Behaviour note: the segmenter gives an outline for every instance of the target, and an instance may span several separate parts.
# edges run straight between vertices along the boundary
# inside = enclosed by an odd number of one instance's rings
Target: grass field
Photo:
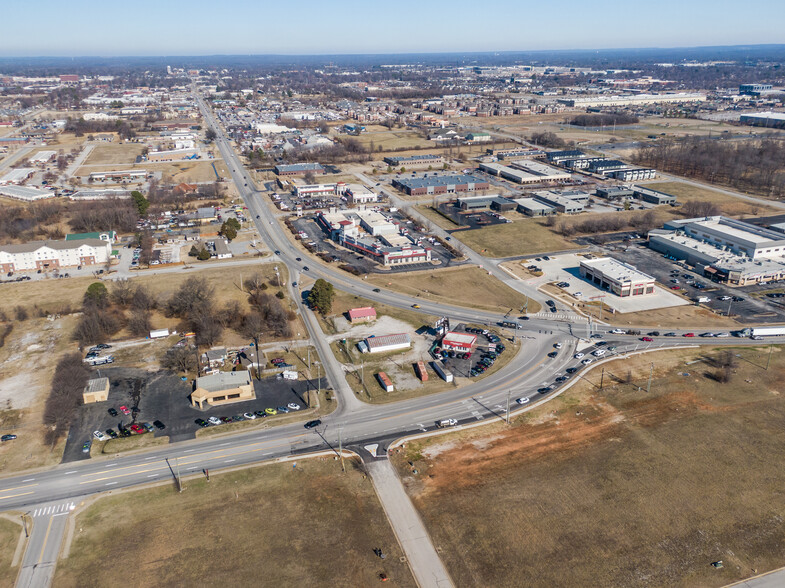
[[[123,168],[132,166],[135,162],[136,158],[141,155],[144,145],[139,143],[107,143],[109,144],[96,145],[85,162],[85,166],[108,164],[122,166]]]
[[[402,149],[411,149],[419,146],[428,149],[432,149],[436,147],[433,142],[421,137],[417,132],[401,129],[389,130],[362,133],[354,138],[364,146],[370,148],[372,142],[374,147],[374,154],[381,147],[383,151]]]
[[[0,517],[0,588],[10,588],[15,585],[16,577],[18,571],[18,567],[11,567],[13,556],[22,530],[21,526],[7,519]]]
[[[203,479],[183,481],[186,489],[179,495],[170,485],[102,498],[78,516],[69,558],[59,563],[53,585],[60,587],[100,586],[115,583],[118,577],[132,585],[189,586],[197,585],[347,587],[376,585],[382,572],[389,576],[388,586],[415,586],[406,563],[399,561],[402,555],[369,479],[347,460],[347,473],[342,475],[338,461],[323,459],[271,465],[219,475],[213,474],[209,483]],[[383,549],[387,559],[381,560],[371,551],[377,547]]]
[[[369,274],[367,281],[412,296],[420,296],[423,300],[442,302],[462,306],[485,309],[506,311],[511,308],[518,309],[526,303],[526,297],[507,286],[477,266],[458,266],[460,267],[387,275]],[[529,303],[530,312],[536,312]]]
[[[575,244],[558,235],[545,225],[543,221],[532,219],[511,222],[472,230],[461,231],[453,234],[454,238],[458,238],[469,247],[488,257],[497,258],[535,254],[576,248]]]
[[[780,393],[785,370],[785,349],[775,346],[770,369],[766,370],[767,354],[748,346],[730,350],[738,355],[728,383],[715,381],[717,349],[694,349],[657,352],[605,364],[604,389],[599,390],[600,370],[595,368],[565,394],[515,419],[511,427],[496,424],[427,441],[409,443],[393,458],[452,576],[467,586],[720,586],[785,564],[785,535],[782,531],[785,475],[779,460],[785,448],[785,397]],[[645,392],[652,362],[654,366],[651,391]],[[722,559],[725,568],[715,569],[709,563]]]
[[[713,190],[676,181],[671,182],[663,182],[644,184],[649,188],[662,191],[676,196],[680,202],[691,200],[712,202],[719,206],[723,214],[737,216],[742,215],[777,214],[779,210],[768,206],[744,201],[727,194]]]

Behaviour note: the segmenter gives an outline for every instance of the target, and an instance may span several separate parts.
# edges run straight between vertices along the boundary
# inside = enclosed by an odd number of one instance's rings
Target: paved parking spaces
[[[600,288],[581,277],[579,271],[580,261],[586,258],[576,254],[562,254],[564,255],[550,256],[549,260],[536,261],[534,258],[523,261],[524,265],[531,263],[535,264],[543,270],[543,276],[527,280],[538,285],[554,282],[566,282],[571,285],[563,290],[574,297],[578,302],[589,302],[594,297],[603,296],[603,303],[617,312],[625,313],[681,306],[691,303],[687,300],[674,294],[659,286],[655,286],[655,293],[650,295],[623,298]],[[645,269],[637,268],[645,272]]]

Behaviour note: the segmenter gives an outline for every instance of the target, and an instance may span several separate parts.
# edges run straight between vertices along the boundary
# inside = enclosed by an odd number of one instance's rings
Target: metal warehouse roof
[[[453,344],[464,346],[473,346],[477,339],[476,335],[465,333],[449,331],[444,337],[442,343]]]
[[[485,183],[485,180],[479,179],[469,175],[461,174],[456,175],[415,178],[397,179],[398,183],[411,189],[426,187],[481,183]]]
[[[365,341],[369,349],[373,349],[390,345],[397,345],[410,344],[411,340],[409,335],[405,333],[401,334],[396,334],[368,337]]]

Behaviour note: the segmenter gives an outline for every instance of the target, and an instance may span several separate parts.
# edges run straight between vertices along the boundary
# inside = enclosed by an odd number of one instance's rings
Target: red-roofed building
[[[373,307],[361,307],[348,310],[349,320],[352,325],[353,324],[374,321],[377,317],[377,313]]]
[[[470,352],[475,344],[477,339],[476,335],[466,333],[450,331],[446,333],[442,341],[442,347],[445,349],[461,352]]]

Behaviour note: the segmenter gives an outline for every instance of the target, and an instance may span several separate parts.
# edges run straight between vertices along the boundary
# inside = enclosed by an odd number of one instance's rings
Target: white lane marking
[[[39,516],[40,509],[36,509],[34,512],[33,517],[35,517]]]
[[[236,461],[235,459],[228,459],[230,460],[225,460],[225,463],[230,463]]]
[[[115,466],[118,464],[116,463],[112,463],[110,464],[106,464],[105,468],[106,467],[110,467]]]
[[[194,451],[194,449],[188,449],[186,450],[185,450],[182,452],[186,453]]]
[[[71,471],[69,471],[64,473],[64,475],[72,474],[78,472],[75,470]]]
[[[22,480],[22,482],[28,482],[33,481],[36,479],[34,478],[29,478],[31,479]]]
[[[118,483],[115,481],[113,482],[109,482],[104,485],[113,485]]]
[[[156,474],[151,474],[147,476],[149,478],[156,477],[160,474],[154,473]]]
[[[231,444],[231,442],[226,442],[221,444],[217,445],[220,447],[226,446]]]

